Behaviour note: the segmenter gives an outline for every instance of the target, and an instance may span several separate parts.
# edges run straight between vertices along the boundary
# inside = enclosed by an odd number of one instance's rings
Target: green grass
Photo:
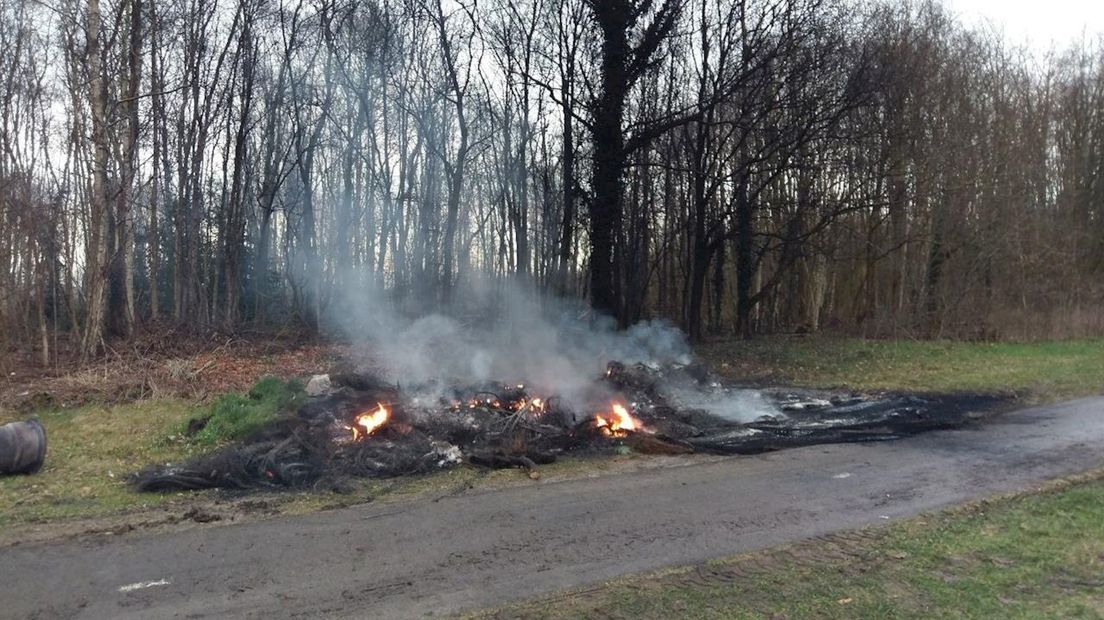
[[[222,395],[212,404],[206,425],[194,436],[197,442],[208,445],[214,445],[249,436],[276,420],[282,415],[297,408],[304,398],[303,386],[295,381],[286,382],[274,377],[261,378],[245,395],[233,393]]]
[[[43,469],[35,475],[0,477],[0,526],[105,516],[153,508],[177,501],[208,497],[211,493],[169,494],[140,494],[132,490],[127,482],[130,475],[151,464],[182,461],[211,450],[213,446],[248,435],[294,407],[303,394],[301,384],[264,377],[246,394],[229,394],[219,397],[209,407],[180,400],[149,400],[114,406],[91,405],[70,409],[40,411],[37,415],[47,431],[48,454]],[[193,438],[185,437],[183,431],[190,419],[209,415],[210,419],[204,429]],[[0,416],[0,424],[23,418],[8,414]]]
[[[816,618],[1104,618],[1104,483],[1100,479],[1034,495],[988,502],[872,531],[811,542],[691,568],[611,582],[600,587],[479,614],[483,616],[517,618]]]
[[[1104,393],[1104,341],[1096,340],[1038,343],[978,343],[943,341],[882,341],[815,336],[763,338],[749,341],[729,341],[707,344],[700,348],[700,355],[731,379],[759,382],[792,383],[813,387],[845,387],[860,390],[905,390],[935,392],[971,391],[980,392],[1015,392],[1037,402]]]
[[[46,429],[48,437],[48,452],[44,467],[37,475],[0,477],[0,527],[23,522],[37,522],[75,517],[101,516],[124,510],[149,508],[163,503],[173,496],[135,493],[126,485],[126,476],[146,464],[182,460],[199,449],[189,442],[167,439],[172,430],[178,428],[197,412],[197,406],[178,400],[158,400],[115,406],[86,406],[74,409],[39,412],[38,416]],[[22,418],[0,415],[0,424]]]

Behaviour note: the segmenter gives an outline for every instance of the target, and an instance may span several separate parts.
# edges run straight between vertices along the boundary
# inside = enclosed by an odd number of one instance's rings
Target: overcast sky
[[[1037,51],[1045,51],[1051,47],[1052,41],[1060,50],[1071,41],[1080,38],[1083,31],[1091,36],[1104,32],[1104,0],[947,0],[947,5],[969,24],[987,23],[998,29],[1002,29],[1010,42],[1028,44]]]

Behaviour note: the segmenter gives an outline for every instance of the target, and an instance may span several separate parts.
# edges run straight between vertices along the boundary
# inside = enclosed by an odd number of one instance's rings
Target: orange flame
[[[595,426],[607,434],[621,435],[633,431],[641,430],[642,427],[639,421],[632,417],[624,406],[618,403],[613,403],[611,408],[612,410],[612,415],[609,420],[601,415],[595,415]]]
[[[377,430],[388,420],[390,413],[386,407],[382,404],[378,404],[378,409],[370,413],[363,413],[357,416],[354,427],[350,427],[353,434],[353,439],[356,440],[362,436],[366,436],[371,434]],[[363,430],[356,427],[358,426],[363,427]]]

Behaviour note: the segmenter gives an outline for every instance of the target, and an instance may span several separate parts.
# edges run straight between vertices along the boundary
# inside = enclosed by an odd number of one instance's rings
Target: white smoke
[[[541,393],[558,395],[569,403],[582,406],[610,360],[656,366],[671,363],[689,363],[692,355],[684,334],[666,321],[645,321],[621,332],[612,319],[596,315],[580,302],[555,298],[513,283],[498,281],[478,281],[456,291],[449,316],[437,313],[408,316],[396,310],[387,293],[370,284],[347,288],[332,306],[328,322],[356,343],[363,343],[390,381],[430,392],[436,387],[473,385],[490,381],[526,385]]]
[[[708,390],[688,388],[684,386],[663,386],[662,392],[665,397],[671,398],[683,407],[703,410],[731,422],[746,423],[766,418],[778,418],[783,416],[782,411],[759,390],[751,389],[736,389],[732,390],[718,389]]]

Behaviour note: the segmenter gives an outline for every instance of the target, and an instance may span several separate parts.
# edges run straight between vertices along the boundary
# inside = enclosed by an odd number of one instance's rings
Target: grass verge
[[[240,406],[220,408],[218,399],[211,407],[175,399],[148,400],[114,406],[88,405],[66,410],[47,410],[37,413],[48,433],[48,455],[43,469],[35,475],[0,476],[0,535],[0,547],[8,540],[19,540],[23,531],[49,525],[45,538],[105,530],[130,529],[126,524],[154,525],[175,520],[193,508],[202,507],[202,514],[225,521],[255,515],[297,514],[351,505],[377,499],[461,493],[474,487],[484,488],[531,483],[523,473],[513,470],[486,472],[468,466],[424,476],[355,481],[346,493],[303,491],[256,492],[243,496],[217,491],[170,493],[136,493],[127,482],[127,476],[150,464],[181,461],[206,452],[230,436],[246,432],[251,420],[275,413],[273,403],[295,395],[295,390],[287,391],[261,381],[251,395],[233,397]],[[634,457],[611,459],[566,459],[540,469],[544,479],[570,478],[653,465],[653,460]],[[207,414],[224,418],[222,429],[208,438],[184,438],[183,431],[190,419]],[[26,418],[12,413],[0,413],[0,424]]]
[[[269,377],[259,380],[246,394],[224,394],[208,406],[177,399],[146,400],[112,406],[88,405],[70,409],[49,409],[37,413],[47,432],[48,453],[43,469],[35,475],[0,477],[0,527],[99,517],[166,507],[176,503],[193,503],[218,496],[215,492],[164,494],[135,492],[128,484],[129,475],[151,464],[184,461],[225,442],[251,434],[293,407],[302,396],[302,385]],[[207,424],[192,439],[183,435],[190,419],[197,417],[207,418]],[[0,414],[0,424],[22,418],[7,414]],[[295,494],[282,494],[280,503],[295,499]]]
[[[748,341],[732,340],[710,343],[699,348],[700,356],[730,379],[760,383],[796,384],[811,387],[844,387],[859,390],[900,390],[934,392],[1014,392],[1033,402],[1047,402],[1104,392],[1104,340],[1031,343],[979,343],[944,341],[893,341],[811,336],[761,338]]]
[[[36,475],[0,477],[0,526],[77,517],[95,517],[120,511],[155,507],[171,499],[172,495],[136,494],[126,485],[126,476],[145,464],[183,460],[200,448],[187,442],[166,439],[174,429],[181,427],[199,410],[196,405],[180,400],[156,400],[113,406],[85,406],[73,409],[44,411],[37,414],[46,429],[48,437],[48,452],[44,468]],[[9,415],[0,417],[0,424],[22,418]]]
[[[484,618],[770,618],[775,620],[802,618],[1104,618],[1104,476],[1100,474],[1054,485],[1040,493],[987,501],[882,528],[835,536],[726,560],[642,577],[622,579],[594,588],[477,614]]]

